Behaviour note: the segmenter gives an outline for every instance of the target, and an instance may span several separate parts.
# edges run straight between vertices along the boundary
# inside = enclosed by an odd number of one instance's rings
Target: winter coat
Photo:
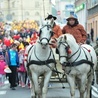
[[[6,64],[4,60],[0,60],[0,74],[4,75],[5,74],[4,70],[6,66]]]
[[[54,34],[52,38],[57,38],[62,34],[62,30],[61,30],[60,26],[56,25],[53,27],[53,30]]]
[[[6,60],[7,58],[7,64],[10,66],[14,66],[18,67],[19,65],[19,59],[18,52],[11,49],[10,49],[7,54]]]
[[[74,26],[67,25],[63,27],[62,33],[64,34],[68,33],[73,35],[76,40],[77,43],[84,43],[85,42],[87,38],[87,34],[82,25],[78,24]]]

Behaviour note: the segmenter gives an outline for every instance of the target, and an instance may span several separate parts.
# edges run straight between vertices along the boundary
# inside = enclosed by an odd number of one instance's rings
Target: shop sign
[[[85,4],[84,3],[82,4],[81,5],[76,7],[75,10],[75,12],[77,12],[84,9],[85,8]]]

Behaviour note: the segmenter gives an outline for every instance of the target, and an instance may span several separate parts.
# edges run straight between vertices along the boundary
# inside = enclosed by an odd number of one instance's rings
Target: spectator
[[[6,63],[4,59],[4,56],[0,54],[0,86],[3,86],[4,84],[6,72],[5,74],[4,70],[6,66]]]
[[[91,45],[90,36],[88,33],[87,36],[86,44]]]
[[[19,65],[19,59],[17,49],[17,45],[15,44],[13,44],[10,50],[6,53],[7,59],[8,61],[7,62],[10,69],[11,69],[12,73],[9,74],[9,78],[10,88],[12,88],[12,90],[15,90],[15,88],[17,85],[16,84],[17,72],[17,68]]]
[[[94,31],[92,27],[91,29],[91,33],[90,31],[92,43],[94,40],[93,41],[94,35]]]
[[[24,64],[24,50],[23,49],[19,51],[19,61],[20,67],[19,65],[18,72],[19,82],[19,86],[25,87],[25,76],[26,72]]]

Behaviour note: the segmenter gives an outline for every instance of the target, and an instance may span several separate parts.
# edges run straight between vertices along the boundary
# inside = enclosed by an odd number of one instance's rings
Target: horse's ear
[[[54,20],[53,17],[50,23],[50,24],[52,28],[54,24]]]
[[[64,39],[67,40],[66,34],[65,36],[64,34]]]

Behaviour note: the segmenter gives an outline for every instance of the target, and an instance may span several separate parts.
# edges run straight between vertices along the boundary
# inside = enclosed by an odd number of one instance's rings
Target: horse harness
[[[88,49],[86,47],[81,47],[80,45],[78,49],[72,56],[68,57],[68,50],[70,47],[66,41],[65,42],[60,42],[59,46],[58,47],[60,47],[61,44],[65,46],[65,50],[66,50],[67,54],[66,56],[60,56],[59,51],[58,49],[56,49],[56,53],[58,53],[59,54],[59,60],[60,58],[65,57],[67,59],[68,62],[66,62],[66,66],[65,67],[75,67],[75,66],[79,66],[80,64],[86,63],[86,64],[89,64],[93,68],[94,65],[91,54],[89,53],[91,57],[91,61],[88,60],[87,54],[85,52],[84,49],[86,49],[89,52]],[[81,55],[81,50],[83,50],[84,53],[85,54],[86,59],[82,59],[83,60],[77,61],[80,55]],[[68,60],[71,59],[73,56],[79,52],[79,54],[77,57],[73,62],[70,62]],[[66,43],[67,45],[63,44]],[[80,52],[79,51],[80,51]]]
[[[35,50],[36,50],[36,46],[34,49],[34,54],[37,59],[38,60],[31,60],[31,55],[29,58],[29,62],[27,62],[27,66],[28,68],[31,64],[35,64],[40,66],[43,65],[47,65],[51,63],[55,63],[56,65],[56,63],[55,59],[50,59],[50,57],[52,53],[52,49],[50,48],[51,49],[48,59],[44,61],[41,61],[37,56]],[[30,51],[34,46],[31,46],[28,52],[29,54]]]

